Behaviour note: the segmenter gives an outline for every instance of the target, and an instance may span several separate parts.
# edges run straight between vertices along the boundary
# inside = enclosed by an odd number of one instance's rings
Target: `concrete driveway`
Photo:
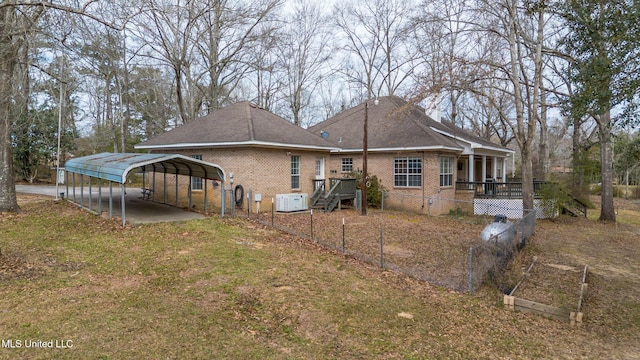
[[[183,221],[206,218],[201,214],[184,210],[176,207],[142,199],[141,189],[135,188],[127,188],[125,198],[125,211],[126,221],[131,224],[136,224],[177,221]],[[16,185],[16,191],[20,193],[25,193],[45,195],[55,197],[56,193],[56,187],[49,185]],[[121,210],[120,203],[121,195],[120,188],[114,186],[113,191],[113,217],[121,217]],[[109,192],[108,187],[102,189],[102,211],[108,215],[109,207]],[[98,206],[98,190],[95,186],[92,188],[91,201],[91,209],[97,212]],[[89,196],[88,187],[83,188],[85,206],[88,206]],[[80,203],[80,188],[76,186],[76,202]],[[59,192],[66,192],[66,186],[60,186]],[[68,191],[72,194],[65,194],[65,198],[73,195],[71,187]]]

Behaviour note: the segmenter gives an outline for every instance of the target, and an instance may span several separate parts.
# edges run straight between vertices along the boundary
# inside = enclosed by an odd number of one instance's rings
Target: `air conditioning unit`
[[[276,211],[281,212],[290,212],[308,210],[308,194],[303,193],[301,194],[276,194]]]

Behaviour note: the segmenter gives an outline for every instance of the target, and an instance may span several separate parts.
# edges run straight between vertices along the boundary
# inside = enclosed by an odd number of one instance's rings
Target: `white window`
[[[422,184],[422,158],[410,158],[398,158],[394,159],[394,187],[420,187]]]
[[[191,189],[194,190],[203,190],[203,179],[199,177],[191,177]],[[194,158],[198,160],[202,160],[202,155],[193,155],[192,158]]]
[[[440,157],[440,187],[445,187],[453,185],[453,169],[454,157]]]
[[[346,173],[354,172],[353,171],[353,158],[342,158],[341,167],[341,172]]]
[[[300,156],[291,156],[291,188],[294,189],[300,189]]]

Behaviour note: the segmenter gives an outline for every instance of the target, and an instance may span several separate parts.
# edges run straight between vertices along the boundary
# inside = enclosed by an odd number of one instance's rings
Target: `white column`
[[[503,158],[502,161],[502,179],[503,183],[506,182],[507,175],[506,174],[507,169],[506,162],[507,164],[506,158]]]
[[[470,182],[474,182],[475,177],[474,176],[474,155],[472,154],[469,155],[468,174],[469,178],[468,181]]]
[[[487,165],[486,161],[487,159],[486,155],[483,155],[482,158],[482,182],[484,182],[486,181],[487,173]]]
[[[497,159],[498,159],[495,155],[492,159],[492,179],[493,177],[495,182],[496,181],[497,175]]]

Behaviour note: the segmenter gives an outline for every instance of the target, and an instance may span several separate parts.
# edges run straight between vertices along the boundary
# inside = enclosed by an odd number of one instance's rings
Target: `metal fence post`
[[[345,251],[345,220],[343,216],[342,223],[342,252],[344,255]]]
[[[469,254],[469,271],[468,288],[469,294],[473,294],[473,247],[470,247]]]
[[[310,226],[311,238],[312,242],[314,240],[313,233],[313,209],[311,209],[310,212]]]
[[[384,268],[383,249],[383,229],[381,225],[380,228],[380,267],[383,268]]]
[[[274,224],[274,199],[272,196],[271,201],[271,225],[273,228]]]

